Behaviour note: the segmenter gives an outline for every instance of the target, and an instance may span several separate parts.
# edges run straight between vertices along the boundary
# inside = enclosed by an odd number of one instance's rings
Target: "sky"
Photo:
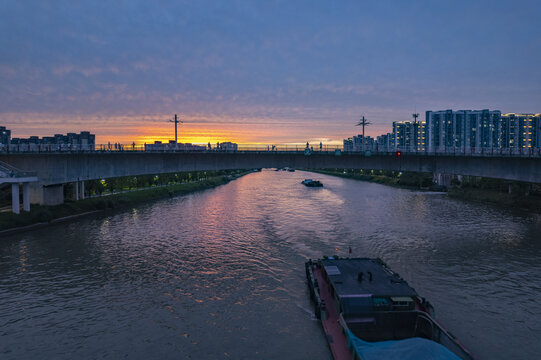
[[[177,112],[182,120],[179,142],[203,143],[221,141],[272,144],[318,142],[335,144],[362,131],[355,125],[363,114],[372,124],[366,128],[366,135],[376,136],[391,131],[393,121],[411,120],[412,112],[419,112],[423,120],[425,110],[495,109],[503,112],[541,113],[541,1],[453,0],[257,1],[174,1],[118,0],[114,1],[0,0],[0,125],[12,129],[12,137],[47,136],[57,133],[88,131],[96,134],[96,142],[149,142],[174,139],[174,125],[168,122]]]

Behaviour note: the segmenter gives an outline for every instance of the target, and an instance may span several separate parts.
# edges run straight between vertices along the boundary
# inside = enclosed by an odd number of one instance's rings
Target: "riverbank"
[[[244,172],[239,174],[218,176],[198,181],[151,188],[134,191],[111,194],[106,196],[89,198],[77,201],[66,201],[64,204],[52,206],[32,205],[30,212],[22,212],[18,215],[11,212],[0,213],[0,236],[18,232],[31,230],[60,222],[72,220],[74,218],[113,209],[118,209],[141,203],[159,199],[187,194],[216,187],[227,183],[250,172]]]
[[[453,186],[447,189],[447,193],[449,197],[466,201],[479,202],[537,213],[541,213],[541,197],[537,188],[538,186],[531,186],[527,196],[525,190],[526,184],[517,183],[513,183],[513,192],[509,193],[504,190],[508,188],[508,182],[491,179],[477,179],[477,181],[468,182],[464,183],[462,187]],[[400,176],[392,177],[379,174],[345,173],[340,170],[310,170],[308,171],[329,175],[377,183],[389,186],[418,190],[434,190],[441,191],[441,189],[431,184],[431,174],[417,173],[404,173]]]
[[[496,205],[502,207],[517,209],[535,213],[541,213],[541,196],[534,194],[527,195],[521,194],[511,194],[495,190],[491,190],[475,188],[450,188],[448,192],[448,196],[454,198],[467,201],[481,202],[483,203]]]
[[[418,190],[429,190],[432,184],[432,175],[427,173],[403,173],[392,176],[386,175],[385,172],[375,172],[366,174],[365,171],[350,171],[339,169],[341,170],[306,170],[311,172],[363,181],[367,181],[390,186]]]

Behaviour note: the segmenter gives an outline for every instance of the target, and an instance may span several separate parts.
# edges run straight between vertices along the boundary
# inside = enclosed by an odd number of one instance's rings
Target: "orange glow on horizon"
[[[185,121],[178,128],[178,142],[205,145],[210,143],[214,145],[218,142],[233,142],[238,144],[269,145],[304,145],[308,141],[312,145],[317,147],[321,141],[324,145],[342,145],[344,139],[355,135],[358,129],[353,126],[344,129],[330,122],[320,122],[316,124],[291,119],[237,118],[225,116],[189,116],[185,115],[180,117]],[[82,131],[89,131],[96,135],[95,142],[98,146],[110,143],[119,143],[127,145],[134,143],[138,145],[153,143],[158,140],[165,144],[174,139],[174,124],[167,121],[168,116],[160,114],[142,115],[135,119],[131,116],[78,116],[47,114],[26,114],[24,118],[32,118],[34,122],[21,122],[20,114],[13,114],[5,115],[5,124],[12,130],[12,137],[51,136],[56,133],[65,134],[69,132],[78,133]]]
[[[178,142],[207,145],[209,142],[213,145],[219,142],[231,142],[241,144],[267,145],[272,144],[281,144],[302,145],[307,142],[291,139],[291,134],[285,133],[280,129],[256,129],[240,124],[231,124],[225,125],[221,124],[211,125],[208,124],[203,127],[193,124],[188,125],[184,124],[178,127]],[[118,142],[125,143],[130,143],[133,141],[137,144],[149,144],[158,141],[165,143],[174,140],[174,127],[166,125],[159,128],[155,127],[146,127],[137,129],[138,135],[130,138],[126,137],[116,137]],[[341,145],[343,140],[334,140],[306,139],[315,144],[322,140],[325,145]]]

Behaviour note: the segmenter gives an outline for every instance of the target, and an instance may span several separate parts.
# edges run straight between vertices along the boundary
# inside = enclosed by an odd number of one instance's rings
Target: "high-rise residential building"
[[[425,122],[421,121],[414,122],[408,121],[398,121],[393,123],[393,130],[394,148],[399,150],[412,151],[424,151],[426,147]]]
[[[393,132],[378,136],[375,146],[368,145],[374,141],[370,137],[366,138],[366,150],[391,151],[400,150],[408,152],[415,151],[462,153],[482,153],[510,151],[541,150],[541,114],[518,114],[512,113],[502,114],[499,110],[460,110],[426,111],[426,122],[399,121],[393,122]],[[344,140],[344,151],[361,151],[362,134],[348,139]]]
[[[414,127],[415,127],[416,135],[416,141],[417,151],[425,151],[426,149],[426,122],[424,121],[418,121]]]
[[[395,149],[395,143],[394,136],[392,133],[389,133],[378,136],[376,142],[376,151],[389,152],[394,151]]]
[[[375,150],[375,146],[376,142],[375,139],[369,136],[365,136],[363,141],[363,135],[358,135],[351,138],[346,139],[345,138],[343,142],[344,146],[344,151],[349,152],[371,151]]]
[[[344,139],[343,142],[343,151],[346,152],[352,152],[353,150],[353,138],[349,137],[351,138]]]
[[[0,126],[0,145],[6,145],[10,143],[11,137],[11,131],[7,129],[4,126]]]
[[[499,148],[502,146],[500,137],[501,121],[501,112],[488,110],[461,110],[457,111],[449,110],[443,111],[426,111],[426,132],[428,139],[427,143],[429,152],[481,152],[485,149]]]
[[[500,140],[503,148],[518,149],[524,149],[541,148],[541,114],[521,114],[509,113],[501,115],[500,126]]]
[[[69,133],[65,135],[60,134],[56,134],[50,137],[44,137],[40,139],[38,136],[31,136],[28,138],[12,138],[11,143],[15,145],[22,144],[50,145],[67,145],[78,146],[84,148],[93,148],[95,144],[95,135],[87,131],[83,131],[79,134],[73,133]]]

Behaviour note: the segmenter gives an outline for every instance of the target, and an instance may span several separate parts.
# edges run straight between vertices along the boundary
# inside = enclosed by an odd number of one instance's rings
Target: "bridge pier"
[[[85,187],[84,181],[79,180],[74,182],[74,198],[76,201],[85,199],[85,194],[84,185]]]
[[[41,183],[35,183],[30,185],[30,198],[31,202],[43,205],[58,205],[64,203],[64,195],[63,184],[45,185]]]
[[[30,187],[28,182],[18,183],[12,183],[12,209],[13,213],[19,214],[21,209],[20,208],[20,186],[22,183],[23,199],[23,210],[28,212],[30,209]]]
[[[433,178],[437,185],[448,187],[451,185],[451,181],[453,177],[453,175],[452,174],[434,173]]]
[[[30,193],[29,184],[30,183],[26,182],[22,184],[23,194],[23,210],[29,212],[30,210]]]
[[[13,213],[19,214],[20,212],[20,208],[19,189],[19,183],[13,183],[12,186],[12,209]]]

